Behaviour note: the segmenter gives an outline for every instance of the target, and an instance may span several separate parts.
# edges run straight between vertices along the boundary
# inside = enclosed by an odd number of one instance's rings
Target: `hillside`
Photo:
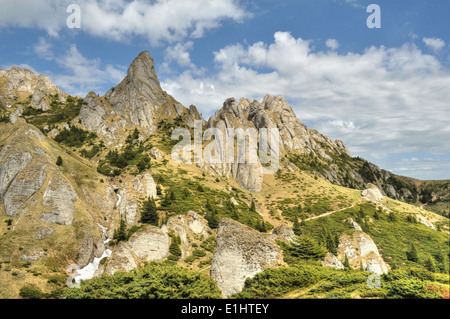
[[[203,119],[193,104],[188,109],[161,89],[152,57],[143,51],[131,64],[124,80],[101,97],[90,91],[85,98],[69,96],[44,77],[16,67],[0,71],[0,276],[0,298],[161,298],[249,298],[441,298],[448,296],[449,246],[448,194],[449,181],[420,181],[390,173],[358,157],[352,157],[342,141],[335,141],[304,125],[283,97],[266,95],[262,101],[227,99],[211,118]],[[238,163],[231,160],[229,151],[223,154],[225,161],[217,162],[206,156],[197,162],[198,155],[238,149],[234,142],[223,147],[221,136],[251,129],[259,133],[248,137],[260,143],[263,129],[277,129],[279,145],[269,138],[266,157],[260,149],[255,163],[246,155]],[[204,143],[189,154],[190,163],[174,160],[182,154],[171,152],[180,139],[171,139],[174,128],[183,128],[193,143],[200,133]],[[367,278],[374,273],[382,278],[379,288],[367,287]],[[177,291],[170,291],[175,275],[186,280]],[[264,173],[275,161],[279,166],[274,174]],[[69,287],[84,278],[79,289]]]

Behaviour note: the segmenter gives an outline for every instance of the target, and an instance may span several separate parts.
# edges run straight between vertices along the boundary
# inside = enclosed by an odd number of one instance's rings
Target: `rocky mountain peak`
[[[5,79],[1,81],[0,90],[0,94],[2,99],[6,100],[18,97],[22,94],[48,94],[61,93],[60,88],[53,84],[47,76],[41,74],[37,74],[28,69],[16,66],[12,66],[9,70],[0,69],[0,78]]]

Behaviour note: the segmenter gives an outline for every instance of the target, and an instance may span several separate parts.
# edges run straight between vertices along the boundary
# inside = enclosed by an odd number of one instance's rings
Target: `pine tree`
[[[207,198],[205,208],[206,210],[211,212],[213,211],[213,207],[212,206],[209,198]]]
[[[346,270],[350,270],[351,268],[347,255],[346,253],[345,255],[344,261],[343,265]]]
[[[431,255],[428,255],[427,259],[426,259],[424,264],[427,269],[431,272],[435,273],[437,271],[436,264],[435,260],[434,259]]]
[[[157,184],[156,189],[157,196],[161,196],[162,194],[162,190],[160,185],[158,185]]]
[[[212,209],[214,210],[209,214],[206,217],[206,218],[208,222],[208,226],[212,229],[214,229],[218,227],[219,221],[217,214],[217,210],[216,209]]]
[[[181,242],[181,239],[179,235],[172,235],[171,238],[171,243],[169,247],[170,256],[169,257],[168,256],[169,260],[176,261],[181,257],[182,253],[180,246]]]
[[[250,209],[251,211],[256,212],[256,206],[253,198],[251,204]]]
[[[302,234],[302,229],[298,220],[298,217],[296,216],[294,217],[293,230],[294,234],[298,236]]]
[[[61,156],[58,156],[57,158],[56,165],[61,166],[63,162]]]
[[[159,222],[159,215],[157,211],[156,205],[153,198],[149,197],[143,204],[143,206],[141,212],[141,222],[153,225],[158,226]]]
[[[318,259],[324,257],[326,254],[326,249],[322,247],[312,238],[304,236],[296,236],[293,240],[291,244],[288,248],[289,253],[293,256],[303,259]]]
[[[397,219],[394,213],[392,212],[390,212],[389,215],[389,221],[394,222],[398,221],[397,220]]]
[[[374,215],[373,214],[374,219],[379,220],[380,217],[378,213],[378,210],[375,210]]]
[[[125,241],[127,236],[126,233],[126,224],[123,218],[121,217],[120,221],[120,225],[118,229],[114,231],[114,235],[113,238],[119,242],[120,241]]]
[[[406,253],[407,257],[407,259],[414,262],[418,262],[419,260],[418,253],[416,248],[414,244],[412,242],[411,244],[411,250]]]

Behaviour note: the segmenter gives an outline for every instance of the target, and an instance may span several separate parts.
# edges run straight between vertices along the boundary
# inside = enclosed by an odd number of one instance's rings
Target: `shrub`
[[[130,273],[122,272],[117,272],[113,275],[104,274],[99,277],[84,281],[79,289],[75,289],[65,288],[61,297],[69,299],[90,299],[94,298],[111,299],[202,299],[221,298],[221,293],[213,279],[195,272],[180,267],[173,263],[166,262],[162,263],[151,263],[143,268],[137,269]]]
[[[22,298],[29,299],[39,299],[44,297],[45,295],[43,292],[36,288],[28,286],[23,286],[20,290],[19,294]]]

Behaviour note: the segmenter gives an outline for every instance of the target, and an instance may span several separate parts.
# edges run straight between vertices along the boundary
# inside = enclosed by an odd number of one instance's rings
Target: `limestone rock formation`
[[[50,212],[45,212],[41,218],[42,221],[49,223],[54,223],[64,225],[71,225],[73,220],[74,210],[74,203],[77,197],[77,196],[71,184],[64,179],[56,175],[56,178],[52,178],[48,184],[42,198],[42,204],[51,208]]]
[[[168,255],[170,239],[167,233],[157,227],[148,225],[146,226],[138,232],[134,233],[127,242],[122,242],[114,249],[106,267],[105,272],[109,274],[113,274],[117,271],[128,271],[134,268],[142,261],[161,261]]]
[[[202,217],[194,211],[190,211],[185,215],[179,215],[168,218],[167,224],[162,227],[162,230],[168,233],[172,233],[176,235],[180,236],[181,241],[181,245],[180,247],[182,252],[181,259],[187,257],[192,250],[192,244],[194,240],[200,238],[205,239],[209,237],[209,232],[208,222]]]
[[[208,122],[208,128],[216,128],[222,131],[223,142],[215,140],[219,149],[223,146],[225,150],[224,164],[208,163],[214,171],[226,177],[230,172],[242,187],[253,192],[258,192],[262,189],[263,173],[261,158],[257,157],[255,161],[251,160],[251,155],[247,154],[244,161],[234,161],[227,157],[229,150],[234,151],[234,145],[227,145],[226,142],[230,137],[229,129],[241,129],[245,132],[258,131],[262,129],[277,129],[276,136],[269,135],[267,139],[267,150],[272,155],[274,160],[278,161],[282,152],[289,152],[296,151],[303,154],[313,154],[331,162],[331,158],[326,152],[350,155],[342,141],[334,141],[316,131],[309,129],[297,119],[295,112],[283,97],[266,95],[261,102],[243,98],[238,102],[235,98],[230,98],[225,101],[222,108],[215,112],[215,116],[210,118]],[[257,141],[249,135],[252,140],[250,145],[258,146]],[[279,145],[274,144],[279,140]]]
[[[151,148],[149,153],[152,158],[156,160],[158,160],[162,159],[163,156],[162,155],[160,151],[157,147],[153,147]]]
[[[368,188],[362,191],[361,192],[361,196],[370,201],[372,201],[376,202],[383,199],[383,194],[382,196],[381,192],[377,186],[372,184],[368,184]]]
[[[227,218],[223,218],[219,224],[217,235],[217,244],[211,266],[211,275],[214,279],[221,290],[224,297],[227,297],[233,294],[241,291],[244,285],[246,278],[252,277],[263,270],[268,267],[275,266],[280,262],[281,252],[277,244],[266,235],[259,232],[249,227]]]
[[[295,237],[295,234],[292,228],[285,223],[279,226],[274,228],[271,234],[274,239],[277,239],[285,242],[288,243]]]
[[[380,254],[376,245],[370,236],[361,231],[354,231],[351,236],[345,233],[340,236],[338,248],[338,254],[337,256],[339,260],[344,261],[346,255],[350,264],[353,269],[359,269],[361,265],[365,271],[372,272],[379,274],[387,273],[390,268],[388,264],[386,264]]]
[[[121,186],[119,193],[121,199],[119,203],[119,209],[121,216],[124,216],[125,220],[129,225],[133,225],[137,222],[139,215],[139,209],[138,200],[140,197],[149,198],[156,198],[156,184],[153,179],[151,174],[146,173],[137,176],[130,182],[124,182]]]
[[[43,93],[50,94],[60,93],[60,89],[53,84],[47,76],[43,75],[38,75],[27,69],[14,66],[11,69],[7,70],[0,69],[0,78],[5,78],[5,80],[0,88],[0,90],[4,99],[11,99],[21,94],[21,93],[32,94],[39,91],[38,95]]]
[[[333,254],[329,252],[328,252],[325,257],[324,260],[321,260],[322,265],[325,267],[331,267],[337,269],[343,269],[345,268],[341,261]]]

